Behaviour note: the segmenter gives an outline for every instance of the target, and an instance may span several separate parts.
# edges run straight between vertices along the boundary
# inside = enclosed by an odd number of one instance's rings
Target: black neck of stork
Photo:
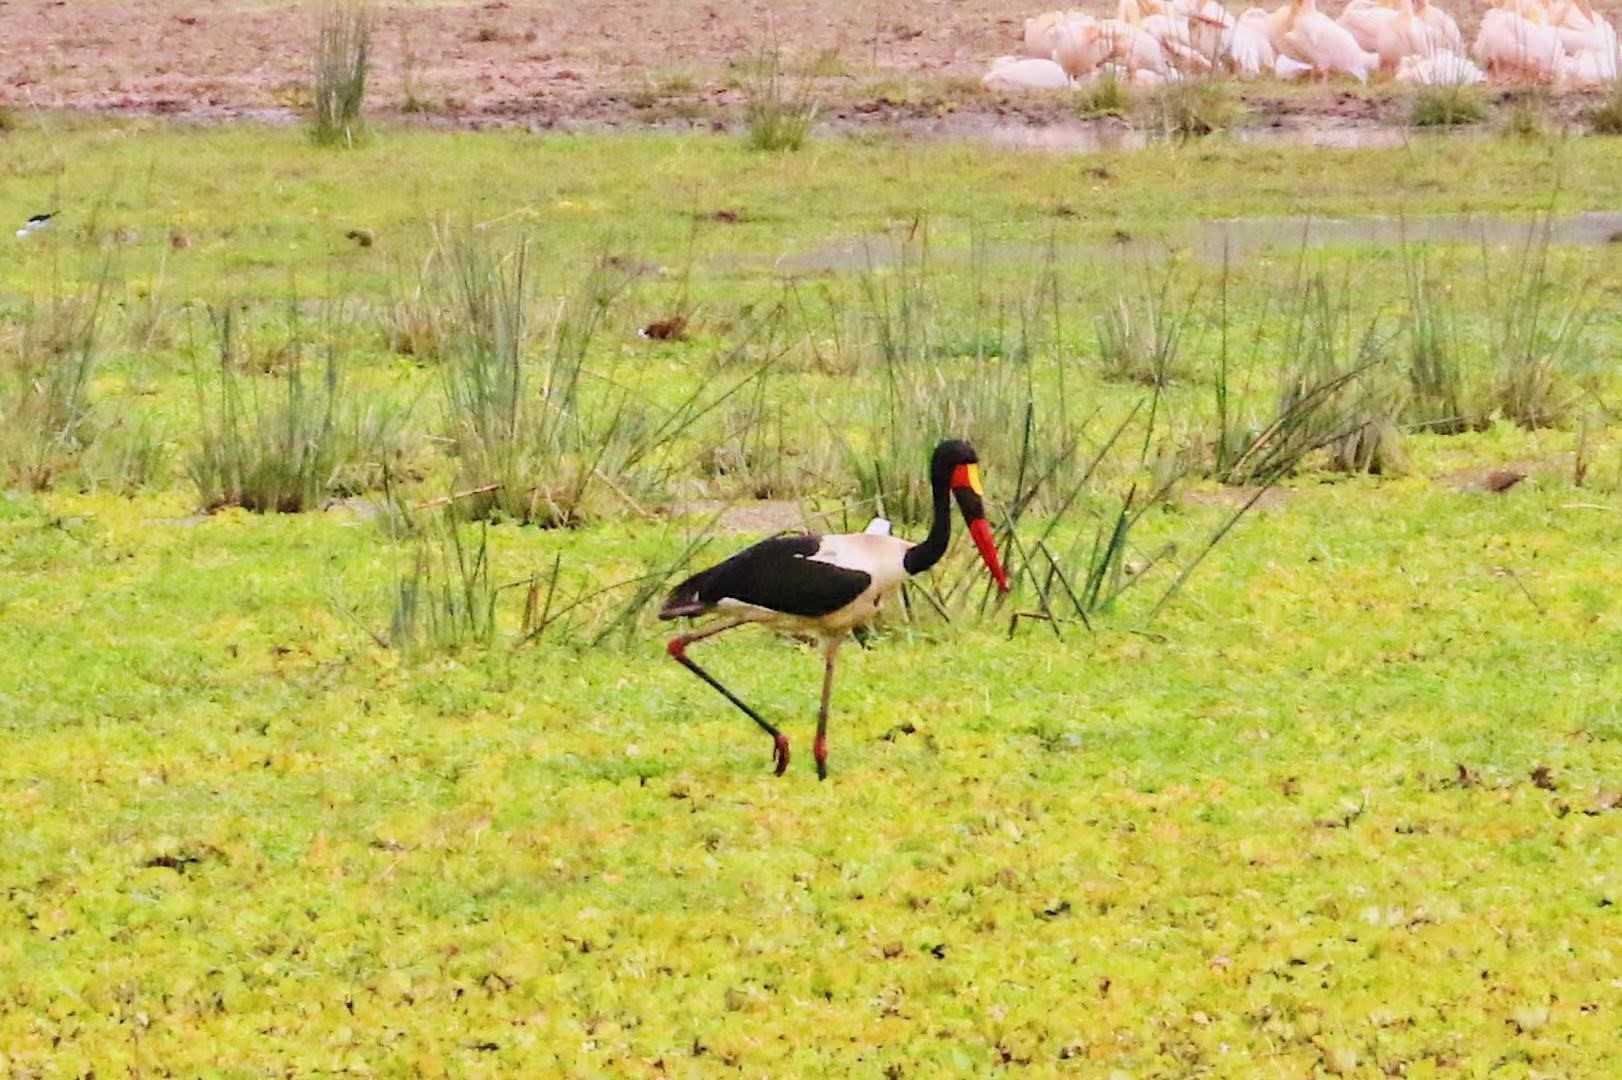
[[[943,474],[939,470],[932,475],[933,515],[930,532],[924,540],[907,551],[903,558],[903,567],[909,575],[916,575],[932,568],[945,554],[950,539],[951,515],[950,470]]]

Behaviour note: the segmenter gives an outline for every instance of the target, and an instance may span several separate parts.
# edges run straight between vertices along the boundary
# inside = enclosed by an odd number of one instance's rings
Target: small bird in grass
[[[793,535],[766,539],[681,582],[669,593],[659,617],[666,620],[722,613],[726,622],[674,638],[667,645],[669,655],[723,695],[774,739],[775,774],[782,775],[789,762],[789,742],[785,735],[685,654],[689,645],[748,623],[760,623],[777,630],[812,637],[821,644],[825,669],[814,751],[819,778],[827,778],[826,734],[837,651],[848,634],[875,621],[882,605],[909,577],[929,570],[945,555],[950,537],[952,499],[956,500],[975,545],[1001,592],[1010,589],[985,512],[976,451],[967,441],[943,440],[934,450],[930,465],[934,518],[927,538],[916,544],[888,534],[888,522],[875,521],[865,533],[827,536]]]
[[[667,318],[651,322],[637,331],[639,337],[649,340],[668,341],[678,341],[685,340],[687,332],[687,317],[678,314]]]
[[[54,211],[49,213],[37,214],[30,217],[16,233],[17,238],[25,238],[33,234],[47,229],[56,215]]]

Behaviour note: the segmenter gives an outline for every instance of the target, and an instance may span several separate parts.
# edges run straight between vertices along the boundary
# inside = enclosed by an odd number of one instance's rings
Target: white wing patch
[[[809,559],[868,573],[879,592],[886,592],[898,586],[907,576],[902,559],[912,544],[897,537],[867,533],[824,536],[818,549]]]

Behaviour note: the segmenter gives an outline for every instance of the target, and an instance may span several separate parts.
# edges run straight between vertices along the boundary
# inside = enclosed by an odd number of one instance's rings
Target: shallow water
[[[1093,153],[1138,150],[1166,140],[1164,136],[1121,123],[1105,121],[1078,121],[1036,125],[997,122],[980,130],[962,130],[954,136],[971,141],[981,141],[1000,148],[1061,153]],[[1308,124],[1294,124],[1240,129],[1212,137],[1246,145],[1301,146],[1337,149],[1377,149],[1398,147],[1416,139],[1469,137],[1459,133],[1419,133],[1400,127],[1321,121]]]
[[[1309,250],[1328,247],[1365,245],[1396,246],[1407,244],[1462,244],[1500,246],[1524,245],[1547,229],[1550,244],[1576,246],[1597,246],[1622,241],[1622,211],[1593,211],[1536,221],[1493,214],[1454,214],[1411,217],[1363,216],[1345,218],[1263,217],[1212,220],[1200,223],[1191,243],[1200,256],[1209,260],[1246,257],[1268,250]]]
[[[1118,243],[1075,245],[1058,249],[1060,260],[1104,254],[1152,257],[1176,249],[1189,249],[1196,257],[1211,263],[1249,258],[1272,252],[1296,252],[1338,247],[1428,245],[1523,246],[1546,230],[1551,245],[1598,246],[1622,242],[1622,211],[1591,211],[1540,220],[1492,214],[1450,214],[1409,217],[1374,215],[1335,218],[1296,216],[1215,219],[1195,223],[1163,240],[1124,240]],[[896,267],[906,256],[906,245],[897,236],[883,234],[836,239],[804,251],[783,254],[771,264],[777,272],[793,275],[877,270]],[[1035,243],[980,244],[973,257],[997,263],[1047,258],[1048,248]],[[963,262],[971,257],[968,251],[936,247],[929,252],[930,261]]]

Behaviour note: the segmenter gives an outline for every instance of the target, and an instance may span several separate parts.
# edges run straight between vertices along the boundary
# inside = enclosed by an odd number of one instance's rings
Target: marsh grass
[[[413,289],[398,290],[385,307],[379,323],[383,344],[392,354],[410,358],[422,364],[436,363],[445,357],[447,350],[446,314],[434,303],[428,290],[420,282]]]
[[[575,302],[606,218],[668,265],[689,227],[692,198],[771,216],[715,241],[744,251],[818,245],[927,200],[953,247],[969,214],[994,222],[1003,262],[977,283],[946,253],[898,363],[1001,397],[984,452],[988,504],[1017,592],[999,601],[962,533],[873,651],[845,650],[836,687],[832,779],[819,785],[808,761],[820,666],[814,652],[749,629],[719,638],[702,662],[791,735],[797,757],[778,779],[750,722],[668,659],[652,617],[619,618],[683,553],[692,519],[647,519],[603,488],[603,521],[579,536],[433,515],[461,537],[391,539],[350,513],[173,520],[192,493],[186,481],[130,499],[66,490],[0,498],[0,683],[8,745],[0,1045],[17,1075],[251,1072],[401,1070],[527,1075],[540,1055],[567,1075],[614,1075],[632,1061],[763,1075],[995,1075],[1019,1064],[1139,1076],[1261,1072],[1606,1075],[1617,1061],[1614,1000],[1622,685],[1602,676],[1618,616],[1616,378],[1587,434],[1495,429],[1413,445],[1420,478],[1332,484],[1307,471],[1267,515],[1238,516],[1255,492],[1173,483],[1185,439],[1203,470],[1213,407],[1207,344],[1229,322],[1228,417],[1247,436],[1274,418],[1296,303],[1275,254],[1241,262],[1224,307],[1209,285],[1182,350],[1191,378],[1165,391],[1097,380],[1077,358],[1119,285],[1091,245],[1066,254],[1060,321],[1022,244],[1040,243],[1056,193],[1086,208],[1063,232],[1175,233],[1205,216],[1255,214],[1258,190],[1311,214],[1346,212],[1400,189],[1416,212],[1517,210],[1547,197],[1547,149],[1494,140],[1329,154],[1269,146],[1018,161],[937,146],[819,146],[816,160],[761,171],[735,138],[677,154],[663,137],[520,140],[528,170],[509,170],[515,137],[399,131],[387,138],[398,159],[436,163],[404,181],[356,154],[311,153],[299,132],[121,127],[61,133],[74,176],[155,167],[153,189],[206,241],[171,262],[170,300],[185,311],[237,288],[282,296],[290,273],[317,283],[345,197],[359,190],[406,226],[419,205],[523,208],[567,185],[576,207],[548,207],[526,363],[533,404],[548,363],[557,294]],[[709,445],[762,417],[761,455],[783,438],[833,462],[806,482],[820,501],[855,492],[836,433],[859,451],[881,439],[884,363],[853,274],[812,274],[836,313],[810,333],[827,359],[745,388],[660,453],[655,486],[681,497]],[[646,344],[622,304],[608,312],[581,379],[587,411],[629,389],[662,421],[696,382],[718,385],[766,359],[764,339],[735,362],[717,358],[782,271],[726,262],[693,284],[710,317],[689,342]],[[196,434],[184,351],[131,359],[110,349],[89,380],[95,426],[106,434],[110,407]],[[1375,313],[1393,337],[1382,380],[1406,384],[1401,253],[1377,241],[1325,252],[1328,267],[1358,266],[1342,369]],[[1489,388],[1488,309],[1501,299],[1465,259],[1430,270],[1452,284],[1468,374]],[[367,346],[343,357],[343,401],[382,386],[438,394],[460,348],[424,369]],[[17,305],[57,249],[96,244],[71,227],[8,250],[0,319],[22,331]],[[1501,495],[1461,493],[1431,479],[1511,460],[1557,460],[1577,443],[1577,458]],[[1560,146],[1561,203],[1606,206],[1609,162],[1587,139]],[[331,581],[353,582],[371,633],[387,643],[401,582],[416,583],[398,638],[408,664],[323,612]],[[412,504],[457,491],[455,445],[434,439],[426,477],[398,475]],[[286,386],[239,355],[228,370],[275,406]],[[690,553],[686,566],[711,565],[755,539],[731,534]],[[287,211],[233,226],[272,180]],[[1616,326],[1600,310],[1576,354],[1607,349]],[[300,363],[319,398],[322,353],[316,332]],[[1599,250],[1590,298],[1601,303],[1614,250]],[[23,163],[47,160],[43,138],[13,135]],[[1551,273],[1550,312],[1569,302],[1565,273]],[[1054,1003],[1080,986],[1090,1017]],[[1589,463],[1581,495],[1565,488],[1577,461]],[[50,178],[15,176],[31,202]]]
[[[1136,381],[1146,395],[1125,409],[1081,406],[1064,377],[1065,363],[1055,363],[1066,320],[1055,279],[1039,277],[1024,294],[995,299],[980,279],[968,285],[980,311],[1011,312],[1014,339],[1001,359],[942,349],[943,341],[984,338],[989,328],[975,324],[953,331],[937,275],[921,242],[887,273],[870,275],[863,291],[869,334],[864,368],[884,389],[842,420],[869,438],[845,443],[847,463],[860,493],[858,519],[870,508],[893,521],[921,523],[931,510],[924,464],[937,438],[967,434],[985,460],[999,462],[1006,495],[999,508],[998,541],[1016,586],[1013,611],[997,598],[972,553],[964,554],[909,587],[905,613],[910,622],[1010,617],[1010,634],[1034,619],[1061,636],[1067,623],[1085,624],[1115,611],[1122,597],[1163,564],[1173,565],[1177,544],[1144,532],[1197,459],[1178,448],[1165,391],[1194,302],[1173,300],[1172,274],[1148,281],[1143,294],[1148,347],[1131,347],[1132,369],[1157,375]],[[1138,333],[1106,315],[1099,324],[1106,344]]]
[[[626,511],[647,518],[666,492],[677,446],[695,423],[769,370],[776,358],[771,342],[781,313],[776,307],[750,325],[720,360],[716,378],[702,383],[669,404],[658,405],[607,368],[592,369],[587,362],[629,280],[619,260],[598,257],[573,291],[542,319],[537,314],[528,244],[502,249],[476,234],[440,233],[437,251],[452,293],[447,362],[442,366],[447,434],[455,457],[458,487],[483,493],[459,504],[473,517],[496,515],[546,527],[565,527]],[[764,359],[751,351],[764,337]]]
[[[938,440],[950,436],[968,437],[991,458],[1009,461],[1019,449],[1030,410],[1041,407],[1033,469],[1048,466],[1076,437],[1062,377],[1044,390],[1037,362],[1045,347],[1045,326],[1062,322],[1050,261],[1024,291],[995,300],[985,295],[982,263],[971,263],[969,290],[976,298],[964,319],[945,298],[943,277],[930,263],[927,230],[919,226],[903,246],[902,257],[893,269],[865,274],[859,283],[864,335],[855,345],[858,369],[878,385],[845,409],[855,424],[830,425],[861,498],[884,516],[903,522],[926,521],[932,508],[929,481],[921,466]]]
[[[1408,363],[1409,396],[1405,416],[1418,429],[1446,436],[1482,428],[1490,421],[1469,378],[1452,286],[1439,281],[1429,270],[1427,254],[1422,251],[1405,261],[1404,280],[1407,294],[1403,333]]]
[[[1461,83],[1423,86],[1413,93],[1409,106],[1409,122],[1411,126],[1423,128],[1472,125],[1483,121],[1487,114],[1486,102],[1478,88]]]
[[[1164,137],[1179,140],[1201,137],[1232,128],[1241,120],[1243,111],[1229,83],[1220,79],[1202,76],[1185,78],[1165,84],[1149,97],[1144,107],[1151,127]]]
[[[516,650],[544,641],[579,648],[597,648],[614,643],[630,646],[670,582],[691,569],[694,557],[712,540],[716,516],[690,534],[674,557],[666,552],[643,559],[641,572],[608,580],[591,570],[572,573],[559,551],[546,563],[514,581],[497,580],[490,521],[469,522],[456,506],[466,495],[455,491],[414,506],[386,479],[382,536],[405,557],[390,586],[385,631],[374,631],[359,612],[335,597],[335,607],[380,647],[396,651],[409,660],[503,646]]]
[[[1162,583],[1159,597],[1132,610],[1150,622],[1173,602],[1208,555],[1226,539],[1240,520],[1253,509],[1272,481],[1236,506],[1211,531],[1166,528],[1164,522],[1178,518],[1171,508],[1173,495],[1196,461],[1192,456],[1130,467],[1138,445],[1167,444],[1157,429],[1157,412],[1152,402],[1140,402],[1095,441],[1077,440],[1063,461],[1042,470],[1034,469],[1034,412],[1027,413],[1012,499],[1003,506],[997,533],[1004,563],[1015,586],[1006,599],[993,593],[975,556],[966,552],[929,579],[912,583],[911,593],[927,602],[910,604],[907,614],[969,622],[1007,615],[1009,638],[1031,625],[1044,625],[1062,641],[1066,625],[1077,624],[1092,632],[1100,620],[1120,615],[1126,595],[1152,581]]]
[[[933,504],[925,465],[936,442],[948,437],[968,437],[988,460],[1014,460],[1028,411],[1041,405],[1036,468],[1053,464],[1075,437],[1064,418],[1057,391],[1049,396],[1038,391],[1029,368],[1011,364],[981,364],[968,359],[907,364],[891,361],[884,375],[881,392],[854,404],[850,411],[857,422],[838,435],[845,452],[845,463],[862,501],[889,519],[912,523],[928,521]]]
[[[90,387],[100,361],[110,273],[106,263],[97,278],[80,290],[36,304],[23,313],[21,332],[13,336],[10,347],[0,340],[0,465],[9,476],[9,484],[36,491],[47,490],[82,463],[84,453],[98,437]]]
[[[472,513],[483,516],[498,507],[516,508],[519,521],[533,520],[525,477],[550,473],[552,462],[546,459],[557,413],[546,408],[536,409],[527,402],[530,377],[525,354],[530,344],[534,305],[527,244],[501,252],[471,234],[440,235],[432,257],[440,262],[453,305],[448,346],[452,357],[443,374],[447,414],[447,435],[452,439],[458,467],[458,486],[466,489],[489,488],[494,494],[468,506]]]
[[[371,58],[373,22],[370,6],[356,0],[334,0],[322,9],[317,30],[312,67],[312,118],[310,135],[315,144],[352,146],[364,133],[362,115]]]
[[[193,377],[199,428],[196,445],[186,460],[186,468],[206,511],[235,505],[259,513],[295,513],[318,509],[329,496],[351,494],[375,485],[404,423],[404,412],[375,398],[346,398],[336,345],[329,339],[322,370],[312,379],[300,344],[292,348],[290,365],[273,377],[245,373],[239,354],[236,313],[229,306],[209,313],[217,359],[211,366],[194,368]],[[290,333],[295,342],[301,333],[295,324]]]
[[[1597,135],[1622,135],[1622,79],[1612,82],[1601,102],[1584,112],[1583,119],[1590,133]]]
[[[1401,472],[1405,465],[1399,416],[1404,396],[1387,372],[1391,339],[1378,313],[1365,317],[1354,312],[1347,283],[1333,284],[1323,272],[1299,273],[1284,306],[1285,332],[1275,374],[1276,395],[1267,411],[1252,410],[1248,422],[1239,418],[1244,407],[1229,382],[1233,370],[1225,362],[1217,368],[1215,394],[1219,404],[1219,431],[1215,441],[1213,476],[1231,485],[1267,485],[1302,468],[1313,453],[1327,449],[1329,467],[1342,471],[1388,475]]]
[[[492,579],[488,524],[466,525],[450,507],[414,524],[408,562],[395,578],[387,634],[382,640],[390,647],[409,657],[470,647],[487,647],[496,641],[498,588]]]
[[[110,414],[104,402],[94,439],[69,475],[79,489],[86,492],[107,491],[131,497],[143,491],[167,489],[173,481],[174,446],[171,436],[172,424],[167,418],[126,407]]]
[[[1105,380],[1163,388],[1185,375],[1180,354],[1184,335],[1196,311],[1197,291],[1192,291],[1181,304],[1174,294],[1174,269],[1169,265],[1156,283],[1145,270],[1144,288],[1133,294],[1122,293],[1094,319],[1100,373]]]
[[[1164,505],[1171,496],[1172,484],[1145,489],[1134,483],[1118,495],[1088,490],[1086,481],[1070,491],[1061,511],[1038,526],[1035,537],[1023,538],[1013,521],[1005,522],[1002,532],[1011,572],[1021,578],[1026,588],[1015,599],[1035,600],[1036,610],[1011,613],[1009,635],[1017,633],[1020,619],[1036,618],[1048,623],[1056,636],[1062,636],[1060,627],[1068,618],[1092,630],[1095,620],[1113,613],[1124,594],[1144,579],[1153,566],[1174,556],[1176,543],[1161,544],[1151,555],[1140,550],[1140,527],[1149,511]],[[1099,450],[1084,472],[1090,477],[1106,467],[1104,459],[1110,448]],[[1069,535],[1068,545],[1060,538]]]
[[[1085,119],[1114,117],[1119,118],[1130,114],[1134,106],[1133,97],[1125,83],[1112,72],[1103,75],[1077,92],[1075,108],[1077,115]]]
[[[1531,86],[1517,92],[1502,128],[1502,134],[1508,138],[1531,141],[1548,137],[1550,130],[1551,99],[1547,87]]]
[[[586,357],[593,338],[625,281],[600,259],[573,296],[562,303],[540,341],[528,244],[501,250],[468,233],[440,236],[438,252],[448,270],[455,303],[449,340],[452,359],[443,369],[448,433],[454,444],[460,488],[489,491],[462,504],[471,516],[502,515],[524,523],[554,526],[576,525],[594,513],[587,496],[614,481],[601,470],[615,448],[620,462],[634,454],[622,445],[637,440],[638,417],[628,394],[603,404],[602,412],[585,399]],[[542,362],[532,363],[531,349],[544,349]]]
[[[1495,298],[1489,316],[1493,377],[1490,403],[1498,415],[1528,429],[1560,426],[1569,420],[1581,398],[1580,380],[1586,359],[1586,337],[1593,315],[1585,284],[1574,287],[1557,279],[1549,259],[1551,224],[1547,216],[1530,227],[1526,243],[1504,260],[1497,260],[1484,246],[1482,254],[1483,281],[1486,294]]]
[[[168,301],[166,286],[167,253],[160,258],[157,273],[149,286],[138,291],[123,303],[122,337],[125,347],[138,355],[147,355],[174,346],[173,327],[178,308]]]
[[[780,49],[774,45],[761,48],[746,67],[742,84],[745,100],[746,145],[755,150],[765,152],[790,152],[800,150],[808,140],[818,111],[810,77],[792,78],[785,70]]]
[[[718,495],[765,500],[791,498],[810,493],[818,485],[819,456],[792,427],[783,403],[771,399],[764,379],[719,414],[719,437],[706,441],[701,452],[701,471],[715,482]]]
[[[1379,311],[1363,317],[1354,311],[1349,282],[1332,287],[1327,276],[1319,272],[1308,279],[1301,293],[1284,367],[1278,416],[1289,416],[1309,401],[1318,403],[1304,412],[1307,422],[1296,431],[1302,439],[1293,449],[1304,454],[1317,446],[1328,447],[1330,467],[1337,471],[1378,475],[1398,475],[1407,467],[1399,421],[1404,401],[1401,386],[1388,375],[1394,334],[1384,328]],[[1327,394],[1324,387],[1337,387]]]

